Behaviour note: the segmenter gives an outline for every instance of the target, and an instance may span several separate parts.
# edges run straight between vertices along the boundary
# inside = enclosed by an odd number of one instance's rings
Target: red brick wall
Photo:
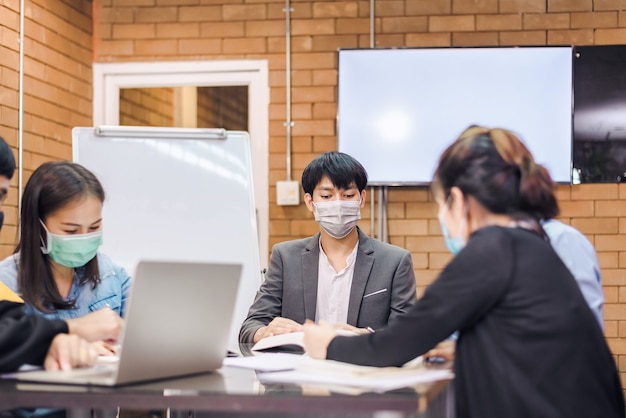
[[[60,0],[52,2],[44,0],[28,0],[25,9],[24,52],[23,152],[24,184],[34,168],[46,160],[71,159],[71,128],[77,126],[90,126],[92,122],[92,2],[87,0]],[[17,162],[19,89],[19,1],[9,1],[0,3],[0,134],[14,148]],[[5,220],[0,237],[0,257],[4,257],[13,252],[17,228],[18,175],[16,171],[7,202],[3,208]]]
[[[268,59],[269,65],[270,97],[270,244],[315,233],[318,227],[304,206],[282,207],[275,205],[275,181],[284,179],[285,159],[285,20],[283,0],[230,0],[226,1],[170,0],[94,0],[95,62],[125,61],[234,59]],[[440,46],[490,46],[571,44],[582,45],[626,43],[626,13],[621,2],[616,0],[375,0],[375,38],[377,47]],[[369,47],[369,1],[294,1],[292,5],[292,117],[294,121],[292,149],[292,176],[298,180],[307,163],[320,152],[336,149],[335,119],[336,115],[337,48]],[[558,191],[563,220],[579,228],[595,245],[601,262],[606,298],[606,335],[622,371],[626,374],[626,187],[615,184],[560,187]],[[412,253],[420,292],[431,282],[450,257],[442,240],[434,206],[425,188],[394,188],[389,191],[389,233],[391,242],[409,249]],[[370,231],[369,206],[363,212],[362,228]]]

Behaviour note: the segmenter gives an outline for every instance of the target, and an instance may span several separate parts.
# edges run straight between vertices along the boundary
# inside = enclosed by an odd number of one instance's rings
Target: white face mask
[[[326,202],[313,202],[315,220],[320,223],[321,228],[325,231],[332,237],[336,239],[341,239],[345,237],[355,228],[357,221],[361,218],[360,211],[361,201],[334,200]]]

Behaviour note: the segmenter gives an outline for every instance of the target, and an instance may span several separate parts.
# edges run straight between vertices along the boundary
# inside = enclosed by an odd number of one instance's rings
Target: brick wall
[[[313,234],[318,228],[305,206],[281,207],[275,205],[275,181],[285,179],[285,21],[283,0],[94,0],[95,62],[219,59],[267,59],[269,63],[270,98],[270,245],[280,241]],[[582,45],[626,43],[626,5],[616,0],[375,0],[375,40],[378,47],[537,45],[570,44]],[[335,122],[336,112],[337,48],[369,47],[369,1],[316,1],[292,0],[292,117],[294,121],[292,149],[292,176],[298,180],[307,163],[320,152],[336,149]],[[626,189],[622,184],[559,187],[558,194],[562,209],[562,219],[583,231],[595,245],[601,262],[606,298],[606,337],[626,377]],[[426,188],[395,188],[389,191],[389,232],[391,242],[411,250],[421,293],[450,258],[442,240],[433,203]],[[370,232],[369,205],[363,212],[362,229]]]
[[[131,89],[120,89],[120,101],[119,105],[120,111],[120,125],[133,126],[139,126],[170,127],[174,126],[174,88],[133,88]]]
[[[52,2],[44,0],[32,0],[27,2],[25,9],[24,54],[23,151],[24,184],[32,170],[46,160],[71,159],[71,128],[75,126],[88,126],[92,124],[92,3],[88,0],[59,0]],[[14,148],[17,161],[19,89],[19,1],[9,1],[0,3],[0,135]],[[0,237],[0,258],[4,257],[13,252],[17,230],[18,175],[16,171],[8,199],[3,208],[5,220]]]
[[[226,86],[222,87],[199,87],[197,90],[197,128],[224,128],[230,130],[248,130],[248,90],[247,86]]]

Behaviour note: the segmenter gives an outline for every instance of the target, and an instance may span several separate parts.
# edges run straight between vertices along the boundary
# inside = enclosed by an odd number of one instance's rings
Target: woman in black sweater
[[[400,365],[426,352],[455,331],[459,331],[455,360],[457,416],[482,418],[547,417],[624,418],[624,400],[617,369],[601,330],[571,274],[543,236],[538,221],[556,216],[558,208],[551,180],[546,170],[535,162],[526,147],[509,130],[469,127],[442,155],[433,180],[432,191],[439,208],[439,218],[448,247],[456,255],[408,313],[389,323],[388,327],[372,334],[355,337],[338,337],[330,327],[310,324],[305,326],[305,347],[310,356],[366,365],[383,366]]]

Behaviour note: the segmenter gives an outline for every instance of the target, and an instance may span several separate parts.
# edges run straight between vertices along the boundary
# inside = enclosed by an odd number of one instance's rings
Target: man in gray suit
[[[259,290],[240,331],[239,340],[243,343],[255,342],[269,336],[300,331],[305,320],[324,321],[359,332],[372,331],[386,325],[389,319],[404,312],[416,299],[416,285],[411,256],[408,251],[370,238],[356,226],[366,198],[367,173],[360,163],[345,153],[329,152],[316,157],[305,169],[302,176],[305,203],[320,225],[320,232],[312,237],[280,243],[273,247],[267,275]]]

